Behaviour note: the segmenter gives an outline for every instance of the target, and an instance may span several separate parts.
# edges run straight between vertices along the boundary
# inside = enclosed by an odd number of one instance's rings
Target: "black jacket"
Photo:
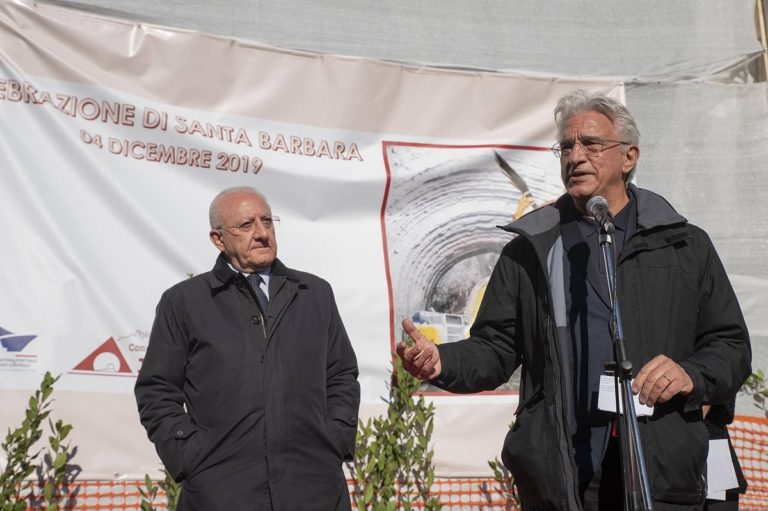
[[[701,405],[729,402],[751,372],[749,339],[742,313],[723,267],[708,236],[700,229],[688,223],[661,196],[630,186],[637,201],[637,232],[626,242],[617,265],[617,279],[627,353],[635,374],[656,355],[665,354],[681,365],[694,381],[693,393],[656,406],[654,416],[638,420],[653,499],[659,502],[702,503],[706,493],[704,478],[709,437],[702,420]],[[563,377],[560,343],[566,327],[562,274],[562,243],[559,230],[560,210],[570,198],[564,195],[552,206],[544,206],[504,228],[519,235],[505,247],[494,269],[469,340],[439,345],[443,371],[434,384],[456,393],[491,390],[506,382],[517,367],[522,366],[521,393],[515,421],[505,441],[501,457],[513,475],[525,509],[580,510],[569,426],[565,413],[568,380]]]
[[[292,511],[298,509],[324,511],[351,507],[341,461],[353,456],[359,403],[358,372],[355,355],[342,323],[329,284],[316,276],[286,268],[279,260],[274,263],[270,280],[270,306],[265,322],[246,279],[232,271],[220,255],[213,270],[180,283],[165,292],[158,305],[149,345],[135,388],[141,421],[165,466],[176,479],[182,482],[181,510],[221,511],[270,509]]]

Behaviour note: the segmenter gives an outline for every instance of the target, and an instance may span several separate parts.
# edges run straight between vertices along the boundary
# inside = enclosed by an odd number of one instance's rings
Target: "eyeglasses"
[[[580,147],[587,156],[598,157],[602,155],[603,151],[610,149],[619,145],[626,145],[630,142],[600,138],[583,138],[575,141],[571,140],[564,140],[554,144],[551,148],[554,155],[559,158],[568,157],[577,143]]]
[[[261,217],[255,220],[249,220],[237,226],[219,226],[234,235],[248,235],[253,233],[256,229],[257,225],[261,225],[265,230],[272,230],[279,223],[280,219],[278,216],[273,216],[269,217]]]

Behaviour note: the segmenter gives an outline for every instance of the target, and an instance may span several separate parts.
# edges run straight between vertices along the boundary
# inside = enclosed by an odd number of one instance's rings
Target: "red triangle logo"
[[[131,370],[121,352],[114,338],[112,336],[81,362],[75,366],[73,370],[98,372],[107,373],[131,373]]]

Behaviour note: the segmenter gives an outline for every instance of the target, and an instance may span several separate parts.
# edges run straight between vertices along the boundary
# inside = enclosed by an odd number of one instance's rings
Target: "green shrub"
[[[491,486],[484,482],[480,487],[481,492],[489,505],[498,499],[504,502],[504,509],[511,510],[519,509],[519,499],[517,496],[513,476],[498,458],[487,462],[493,473],[494,482]]]
[[[144,486],[139,488],[139,492],[142,498],[141,503],[141,511],[156,511],[155,503],[158,495],[162,490],[166,497],[165,508],[168,511],[175,511],[178,504],[181,489],[181,485],[175,481],[167,469],[163,468],[164,479],[155,483],[148,474],[145,475]]]
[[[768,417],[768,409],[766,401],[768,400],[768,389],[766,386],[765,374],[759,369],[750,375],[739,391],[753,398],[753,404],[762,412],[765,417]]]
[[[22,424],[13,431],[9,430],[1,446],[8,463],[0,476],[0,511],[21,511],[30,507],[56,511],[69,504],[76,494],[73,482],[80,470],[69,463],[74,455],[74,450],[65,441],[73,427],[59,420],[54,423],[49,417],[51,411],[53,386],[60,376],[54,378],[50,372],[46,372],[38,390],[30,397]],[[48,447],[41,459],[42,449],[32,451],[43,435],[42,427],[46,419],[51,433],[48,439]],[[36,473],[37,481],[30,477]]]
[[[355,490],[351,499],[358,510],[385,511],[421,509],[426,510],[439,510],[441,506],[438,497],[431,494],[431,487],[434,481],[433,449],[428,445],[433,431],[434,405],[426,403],[423,397],[413,398],[421,383],[405,371],[399,358],[395,356],[393,376],[386,415],[359,422],[355,460],[347,464],[352,477]]]

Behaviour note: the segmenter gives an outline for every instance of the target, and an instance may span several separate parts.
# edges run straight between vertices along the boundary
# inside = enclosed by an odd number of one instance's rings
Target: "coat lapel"
[[[299,282],[291,276],[290,271],[278,261],[274,265],[272,275],[270,276],[269,289],[270,302],[267,317],[267,347],[268,347],[281,320],[297,293],[299,286]]]

